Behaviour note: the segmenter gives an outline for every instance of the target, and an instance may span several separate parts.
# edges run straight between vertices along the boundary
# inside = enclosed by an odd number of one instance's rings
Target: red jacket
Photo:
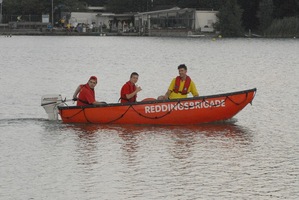
[[[127,99],[126,95],[129,94],[130,94],[136,90],[136,88],[135,84],[134,84],[129,81],[125,83],[121,89],[121,93],[120,95],[121,103],[132,102],[136,102],[137,96],[138,95],[134,95],[132,98],[128,99]]]
[[[78,98],[77,102],[77,106],[82,106],[89,105],[95,102],[96,101],[95,98],[95,94],[94,89],[91,89],[88,84],[88,83],[85,84],[80,86],[81,88]]]

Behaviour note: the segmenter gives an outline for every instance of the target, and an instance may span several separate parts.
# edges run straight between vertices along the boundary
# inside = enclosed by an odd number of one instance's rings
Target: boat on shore
[[[42,97],[42,105],[48,114],[49,120],[58,120],[58,113],[64,123],[83,123],[106,124],[134,124],[157,125],[191,125],[229,120],[239,112],[247,105],[253,101],[256,92],[256,88],[252,89],[222,94],[170,100],[158,100],[150,98],[140,102],[121,104],[123,103],[111,103],[103,105],[73,106],[68,106],[65,102],[67,100],[62,100],[61,95],[46,95]]]

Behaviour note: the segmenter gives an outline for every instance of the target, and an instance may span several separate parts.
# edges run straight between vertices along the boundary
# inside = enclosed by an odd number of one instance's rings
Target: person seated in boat
[[[121,103],[136,102],[137,97],[137,93],[141,91],[142,90],[141,87],[136,85],[137,81],[138,81],[139,75],[137,72],[132,72],[130,76],[130,80],[125,83],[122,87],[121,89],[120,96]]]
[[[178,76],[172,80],[170,85],[167,91],[164,95],[158,97],[158,100],[177,99],[182,98],[187,98],[187,94],[191,92],[194,98],[195,97],[199,96],[199,94],[194,83],[191,79],[187,74],[187,66],[184,64],[182,64],[178,66],[179,76]]]
[[[94,89],[97,83],[97,77],[92,75],[86,84],[82,84],[78,86],[73,96],[73,100],[76,101],[77,101],[77,106],[96,105],[100,105],[107,104],[104,102],[99,102],[95,100],[95,93]]]

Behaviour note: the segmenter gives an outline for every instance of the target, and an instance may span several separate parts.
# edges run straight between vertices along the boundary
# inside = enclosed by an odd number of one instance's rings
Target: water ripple
[[[232,39],[218,39],[214,41],[208,39],[136,37],[27,37],[22,36],[9,38],[0,37],[0,64],[1,72],[0,83],[1,87],[0,122],[0,199],[108,199],[179,199],[299,199],[299,156],[298,115],[299,73],[298,40]],[[117,102],[120,88],[128,79],[132,71],[137,71],[140,75],[138,83],[143,89],[138,95],[139,100],[149,97],[157,97],[165,92],[172,78],[177,76],[176,66],[184,62],[188,67],[188,73],[195,82],[201,95],[207,95],[257,87],[258,91],[252,106],[247,107],[230,122],[192,126],[128,126],[81,124],[65,124],[46,120],[46,114],[40,106],[40,96],[50,93],[60,93],[65,97],[70,98],[78,84],[85,83],[90,75],[98,75],[99,81],[96,90],[97,99],[109,102]]]

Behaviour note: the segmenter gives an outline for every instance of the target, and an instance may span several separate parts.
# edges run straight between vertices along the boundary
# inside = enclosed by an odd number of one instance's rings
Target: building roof
[[[87,7],[87,10],[96,11],[102,11],[106,10],[106,8],[104,7],[97,6],[99,7],[94,6],[91,6]]]
[[[122,14],[108,13],[101,13],[97,14],[98,18],[99,16],[112,17],[132,17],[136,14],[134,13],[126,13]]]
[[[134,16],[147,15],[155,14],[164,13],[177,12],[184,11],[182,12],[189,11],[195,11],[195,9],[189,8],[184,8],[182,9],[178,7],[173,7],[173,8],[161,10],[151,11],[138,13]]]

